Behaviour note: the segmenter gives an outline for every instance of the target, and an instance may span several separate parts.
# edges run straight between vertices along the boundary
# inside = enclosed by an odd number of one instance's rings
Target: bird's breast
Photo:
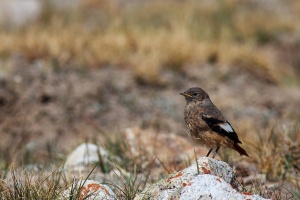
[[[203,111],[204,110],[200,107],[195,106],[197,105],[187,105],[184,112],[184,117],[186,124],[187,127],[191,135],[192,135],[192,133],[196,134],[200,133],[204,131],[208,131],[209,129],[208,125],[202,120],[200,116]]]

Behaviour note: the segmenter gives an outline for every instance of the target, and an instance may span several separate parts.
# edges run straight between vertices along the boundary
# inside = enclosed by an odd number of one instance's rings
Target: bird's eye
[[[198,93],[194,93],[193,96],[197,96]]]

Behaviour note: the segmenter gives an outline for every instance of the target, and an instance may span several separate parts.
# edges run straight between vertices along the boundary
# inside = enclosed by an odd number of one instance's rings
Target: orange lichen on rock
[[[108,195],[109,195],[109,191],[104,187],[102,187],[100,186],[101,189]]]
[[[220,178],[216,178],[217,181],[222,182]]]
[[[110,194],[109,193],[106,188],[99,186],[101,185],[94,183],[90,183],[92,184],[88,184],[87,187],[82,187],[81,190],[80,200],[84,199],[89,193],[90,192],[95,192],[99,190],[100,188],[105,191],[106,194]]]
[[[204,167],[202,167],[202,170],[204,174],[210,174],[212,172]]]
[[[183,186],[185,187],[186,186],[191,186],[192,185],[191,181],[190,183],[187,183],[183,182]]]
[[[177,173],[174,177],[172,177],[168,178],[167,181],[168,182],[172,181],[170,180],[176,178],[177,178],[181,176],[182,176],[182,172]]]
[[[242,194],[247,195],[253,195],[251,193],[247,192],[242,192]]]

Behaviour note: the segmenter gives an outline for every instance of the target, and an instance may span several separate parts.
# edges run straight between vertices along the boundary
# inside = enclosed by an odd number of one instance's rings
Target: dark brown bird
[[[214,158],[221,146],[224,146],[233,149],[237,151],[242,155],[248,156],[247,152],[241,147],[237,144],[242,143],[239,139],[236,133],[229,122],[225,118],[215,105],[211,101],[208,94],[202,89],[197,87],[195,87],[179,94],[184,96],[187,103],[184,112],[184,117],[188,130],[189,135],[195,140],[199,143],[209,148],[210,149],[206,156],[207,158],[215,147],[216,149],[212,158]]]

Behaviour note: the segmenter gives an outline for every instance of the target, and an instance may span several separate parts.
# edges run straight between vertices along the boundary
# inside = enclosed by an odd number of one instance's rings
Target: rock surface
[[[82,179],[86,179],[88,177],[93,180],[101,182],[107,182],[117,184],[122,184],[123,179],[120,177],[125,176],[129,176],[128,172],[120,167],[116,167],[113,163],[120,160],[120,158],[114,155],[110,154],[103,148],[94,144],[88,143],[86,144],[84,143],[75,148],[67,157],[64,168],[64,171],[67,179],[72,180],[74,177],[78,180]],[[94,168],[97,163],[98,167]]]
[[[233,188],[236,187],[236,181],[235,176],[231,167],[227,163],[210,158],[204,157],[198,159],[197,162],[182,171],[176,172],[164,178],[143,191],[143,192],[136,197],[135,200],[145,199],[150,198],[156,200],[179,199],[185,200],[200,199],[254,199],[258,200],[263,198],[257,195],[253,195],[248,193],[239,193]]]
[[[103,162],[107,162],[109,154],[103,148],[91,143],[83,143],[77,147],[68,155],[65,164],[65,169],[68,169],[77,171],[81,171],[87,168],[85,167],[90,164],[97,163],[100,161],[100,155]]]
[[[189,184],[182,188],[180,192],[180,200],[188,200],[211,199],[237,199],[235,200],[244,199],[260,200],[265,199],[257,195],[253,195],[249,193],[240,193],[235,190],[232,186],[222,179],[213,175],[205,174],[201,175],[199,175],[194,178]]]
[[[37,0],[25,0],[27,1],[21,0],[1,0],[0,3],[0,25],[4,25],[23,26],[27,24],[29,22],[36,20],[40,13],[42,8],[41,2]]]
[[[76,183],[71,186],[65,191],[64,190],[62,199],[69,199],[74,198],[72,191],[77,191],[80,187],[80,190],[79,199],[92,200],[115,200],[116,198],[114,193],[107,185],[101,184],[99,182],[91,180],[83,180]]]

